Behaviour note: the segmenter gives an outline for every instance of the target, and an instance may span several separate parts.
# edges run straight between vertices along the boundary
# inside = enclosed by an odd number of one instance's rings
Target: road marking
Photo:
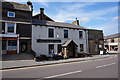
[[[94,60],[90,59],[92,60],[81,61],[68,63],[62,63],[58,64],[46,65],[34,66],[30,67],[26,67],[13,69],[0,70],[1,71],[9,71],[20,70],[27,69],[38,68],[43,67],[56,66],[60,65],[69,64],[80,63],[93,61],[98,61],[108,59],[115,58],[113,56],[111,57],[106,58],[102,59],[98,59]],[[116,57],[116,56],[115,55],[115,57]]]
[[[116,64],[117,63],[112,63],[111,64],[101,65],[103,66],[98,66],[95,68],[99,68],[108,66]]]
[[[70,72],[57,75],[50,76],[48,77],[44,77],[47,78],[53,78],[63,76],[73,74],[82,72],[82,70],[77,71],[71,72]]]

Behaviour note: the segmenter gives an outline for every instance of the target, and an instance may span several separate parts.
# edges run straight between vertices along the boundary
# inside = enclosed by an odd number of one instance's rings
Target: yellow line
[[[56,66],[61,65],[68,64],[81,63],[85,62],[96,61],[108,59],[115,57],[117,56],[113,56],[111,57],[101,59],[93,60],[81,61],[80,63],[79,61],[77,62],[65,63],[56,64],[50,65],[45,65],[41,66],[43,65],[39,66],[27,67],[20,68],[12,69],[0,70],[1,71],[9,71],[13,70],[11,71],[18,70],[28,69],[37,68],[43,67]]]

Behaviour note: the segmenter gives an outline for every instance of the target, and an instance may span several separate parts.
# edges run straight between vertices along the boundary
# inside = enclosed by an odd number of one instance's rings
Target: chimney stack
[[[44,8],[40,8],[40,13],[43,14],[44,14]]]
[[[43,20],[44,16],[44,8],[40,8],[40,20]]]
[[[33,11],[33,6],[31,1],[28,1],[27,4],[30,8],[31,11]]]
[[[72,21],[72,24],[79,25],[79,19],[78,21],[76,17],[76,19],[73,23]]]

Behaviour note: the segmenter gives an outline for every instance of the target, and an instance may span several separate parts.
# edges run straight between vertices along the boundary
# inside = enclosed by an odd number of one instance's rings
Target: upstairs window
[[[83,32],[81,31],[79,31],[79,38],[83,38]]]
[[[7,33],[15,33],[14,28],[15,28],[15,24],[13,23],[7,23]]]
[[[50,38],[54,38],[54,29],[51,29],[51,27],[48,31],[48,37]]]
[[[15,17],[15,12],[9,11],[8,10],[8,15],[6,16],[11,17]]]
[[[64,38],[68,38],[68,30],[64,30]]]

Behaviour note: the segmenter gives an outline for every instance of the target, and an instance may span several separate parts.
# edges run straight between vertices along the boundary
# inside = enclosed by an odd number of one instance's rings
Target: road
[[[108,58],[94,60],[84,61],[68,63],[57,64],[51,65],[42,66],[32,67],[16,69],[4,70],[2,72],[2,77],[5,78],[34,78],[41,79],[58,78],[118,78],[118,58],[117,56],[115,57],[116,56]]]

